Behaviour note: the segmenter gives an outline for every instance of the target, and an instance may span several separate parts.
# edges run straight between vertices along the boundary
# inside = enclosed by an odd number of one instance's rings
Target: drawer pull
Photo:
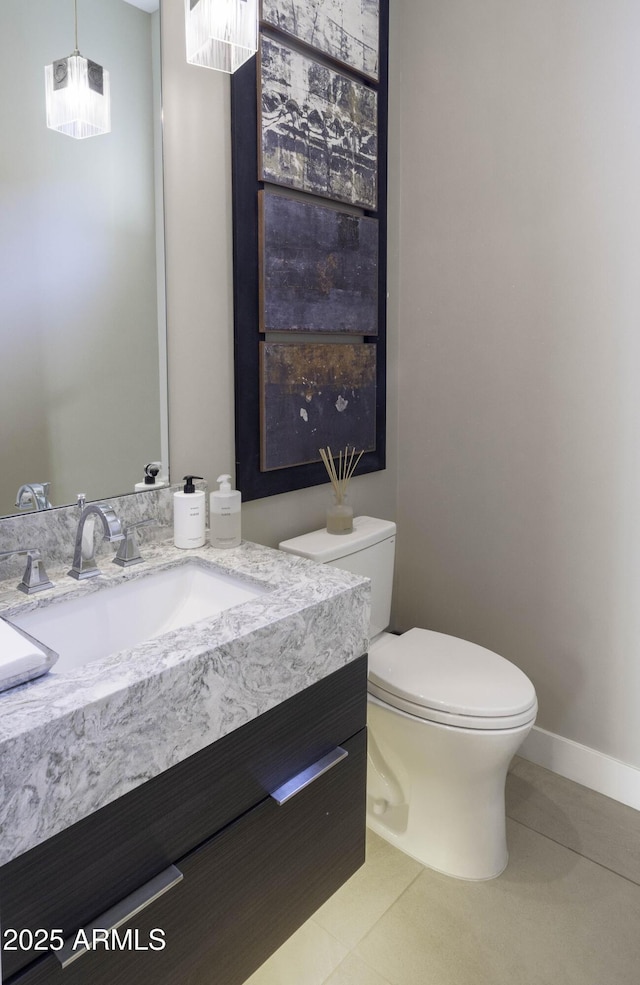
[[[114,930],[142,911],[183,879],[183,874],[172,865],[112,907],[83,929],[87,939],[92,940],[94,930]],[[88,947],[81,943],[75,947],[77,933],[66,940],[62,948],[55,955],[64,969],[88,951]]]
[[[318,778],[347,757],[348,753],[344,748],[337,747],[318,761],[283,784],[271,793],[271,797],[281,806],[312,783]]]

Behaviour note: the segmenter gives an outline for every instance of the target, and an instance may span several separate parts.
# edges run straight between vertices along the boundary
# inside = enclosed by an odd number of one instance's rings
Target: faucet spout
[[[92,544],[91,550],[86,557],[83,551],[83,535],[86,522],[91,517],[99,518],[102,524],[104,539],[110,542],[116,542],[124,539],[121,521],[113,509],[106,503],[93,503],[85,507],[82,511],[78,525],[75,544],[73,563],[69,575],[78,580],[97,576],[100,572],[95,559],[95,551]]]

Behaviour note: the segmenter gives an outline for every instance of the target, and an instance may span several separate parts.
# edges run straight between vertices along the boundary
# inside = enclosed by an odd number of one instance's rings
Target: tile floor
[[[332,898],[249,979],[246,985],[638,985],[640,981],[640,813],[516,757],[507,781],[509,864],[501,878],[481,883],[461,882],[428,870],[369,832],[366,864]]]

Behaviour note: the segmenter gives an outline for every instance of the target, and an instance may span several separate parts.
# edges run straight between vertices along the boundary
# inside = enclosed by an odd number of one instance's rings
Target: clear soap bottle
[[[221,484],[219,490],[210,493],[210,541],[212,546],[218,548],[232,548],[238,546],[241,541],[241,494],[239,490],[231,490],[231,476],[223,473],[216,481]]]

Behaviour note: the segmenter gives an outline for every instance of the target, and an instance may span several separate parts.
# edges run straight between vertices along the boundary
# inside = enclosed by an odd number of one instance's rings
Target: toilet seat
[[[387,704],[423,720],[469,729],[511,729],[530,723],[535,719],[537,708],[535,690],[526,675],[506,659],[479,645],[444,634],[417,627],[400,636],[385,635],[369,648],[369,692]]]

